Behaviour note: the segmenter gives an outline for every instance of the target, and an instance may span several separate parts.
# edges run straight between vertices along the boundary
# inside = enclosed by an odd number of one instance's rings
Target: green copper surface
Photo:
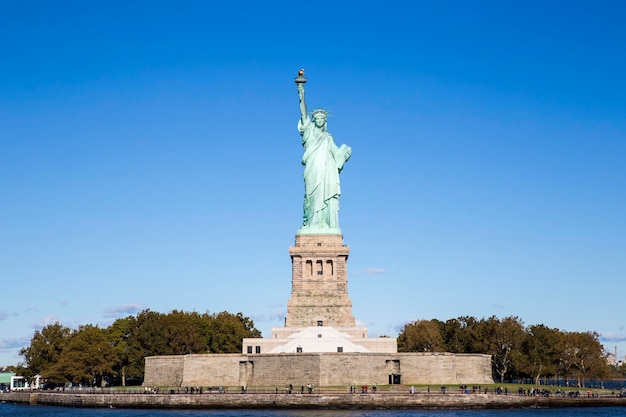
[[[308,116],[306,107],[304,85],[306,80],[302,69],[296,81],[300,105],[300,118],[298,122],[298,129],[302,138],[302,144],[305,150],[303,156],[305,192],[304,198],[303,221],[302,227],[298,230],[298,234],[341,234],[338,217],[340,193],[340,182],[339,175],[351,155],[351,148],[345,144],[338,147],[335,143],[332,135],[328,133],[326,112],[322,110],[315,110],[312,115],[312,119]]]

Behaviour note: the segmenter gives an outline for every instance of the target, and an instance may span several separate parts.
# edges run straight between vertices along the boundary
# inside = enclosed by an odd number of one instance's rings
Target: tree
[[[461,325],[462,333],[461,341],[463,345],[463,353],[486,353],[488,349],[485,337],[487,335],[485,334],[487,327],[484,319],[479,321],[475,317],[469,316],[462,316],[457,319]]]
[[[541,324],[529,326],[524,337],[522,344],[522,357],[520,369],[535,380],[535,384],[539,384],[540,377],[549,377],[557,374],[559,370],[559,365],[564,346],[564,335],[560,330],[550,328]]]
[[[127,318],[125,322],[116,323],[114,341],[113,345],[120,351],[126,352],[122,357],[121,363],[130,375],[144,375],[144,358],[148,356],[199,353],[234,353],[241,352],[243,338],[260,337],[261,333],[254,326],[254,322],[240,313],[234,314],[226,312],[215,314],[191,312],[191,313],[175,310],[167,314],[144,310],[137,315],[136,319]]]
[[[164,334],[165,323],[164,314],[145,309],[138,314],[132,325],[126,338],[128,356],[127,357],[129,372],[131,369],[135,373],[144,374],[144,358],[148,356],[155,356],[172,354]]]
[[[443,323],[438,320],[447,351],[455,353],[485,353],[486,349],[484,337],[484,323],[471,316],[462,316],[455,319],[450,319]]]
[[[450,319],[441,325],[441,330],[444,341],[446,347],[446,351],[454,353],[465,353],[465,339],[464,330],[462,327],[462,322],[458,319]]]
[[[440,322],[435,319],[430,320],[417,320],[407,324],[403,328],[398,337],[398,351],[403,352],[438,352],[445,351],[445,345],[440,328]]]
[[[130,350],[129,341],[132,333],[137,324],[135,317],[130,316],[118,319],[108,327],[108,339],[110,343],[114,348],[117,360],[114,366],[114,372],[121,377],[122,386],[126,386],[126,377],[141,377],[143,374],[143,370],[135,364],[131,364],[130,359]]]
[[[38,374],[45,378],[52,367],[56,365],[64,348],[67,343],[71,332],[69,328],[61,325],[58,321],[53,324],[47,325],[40,331],[36,330],[28,347],[21,349],[19,353],[24,356],[26,366],[23,376],[32,381],[33,377]]]
[[[241,352],[243,338],[252,338],[261,336],[261,332],[254,327],[254,322],[240,312],[234,315],[225,311],[211,317],[209,324],[208,345],[211,353],[236,353]]]
[[[584,386],[585,379],[601,379],[608,373],[606,358],[603,347],[599,341],[599,336],[597,332],[570,332],[565,334],[564,342],[563,363],[566,375],[577,378],[578,386]]]
[[[487,341],[488,349],[485,353],[492,355],[492,363],[494,374],[500,382],[504,382],[506,377],[510,374],[513,367],[520,359],[520,348],[525,335],[522,321],[518,317],[512,316],[500,320],[493,316],[485,322],[485,336]]]
[[[208,344],[206,336],[207,322],[196,312],[190,313],[174,310],[164,317],[165,325],[165,336],[172,354],[181,354],[204,353],[208,353]]]
[[[113,376],[115,367],[118,361],[115,350],[108,339],[108,331],[97,326],[86,325],[73,332],[61,354],[59,360],[50,372],[55,375],[62,375],[66,380],[75,383],[84,383],[88,385],[100,385],[105,378]]]

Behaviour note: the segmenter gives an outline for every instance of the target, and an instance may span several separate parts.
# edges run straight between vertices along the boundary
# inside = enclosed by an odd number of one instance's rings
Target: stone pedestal
[[[298,328],[316,326],[330,326],[338,328],[355,327],[355,321],[352,311],[352,303],[348,296],[347,281],[347,261],[349,253],[349,247],[344,245],[342,234],[297,234],[295,246],[290,247],[289,251],[292,262],[292,293],[287,305],[287,314],[285,326],[289,328]]]

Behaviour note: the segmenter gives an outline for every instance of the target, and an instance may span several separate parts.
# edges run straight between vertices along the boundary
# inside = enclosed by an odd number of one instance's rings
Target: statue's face
[[[314,118],[314,123],[316,127],[320,128],[324,126],[326,122],[326,117],[320,114],[317,114]]]

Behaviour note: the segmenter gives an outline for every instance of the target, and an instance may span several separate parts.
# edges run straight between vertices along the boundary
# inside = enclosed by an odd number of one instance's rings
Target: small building
[[[11,377],[11,389],[12,391],[28,389],[30,388],[28,382],[25,377],[15,375]]]
[[[14,372],[1,372],[0,375],[0,391],[5,391],[10,389],[11,385],[11,378],[16,375],[15,374]]]
[[[41,379],[40,375],[36,375],[33,382],[32,386],[24,376],[19,376],[12,372],[8,372],[4,373],[0,373],[0,391],[13,391],[29,389],[39,389]]]

